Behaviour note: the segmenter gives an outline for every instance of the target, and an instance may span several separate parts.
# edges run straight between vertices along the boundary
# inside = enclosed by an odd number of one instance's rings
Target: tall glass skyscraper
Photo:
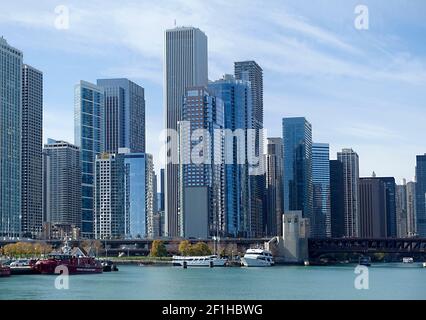
[[[294,118],[284,118],[282,122],[283,128],[284,162],[284,184],[283,188],[284,198],[284,213],[291,211],[303,211],[303,218],[309,218],[313,222],[313,195],[312,172],[312,126],[305,118],[299,117]]]
[[[119,148],[129,148],[132,153],[141,153],[145,152],[145,105],[144,88],[127,79],[99,79],[96,84],[104,89],[104,107],[102,120],[103,124],[102,140],[103,142],[103,152],[116,153]]]
[[[130,153],[128,148],[119,149],[117,154],[110,154],[104,153],[97,156],[95,176],[95,237],[98,239],[105,239],[124,238],[128,239],[153,238],[155,233],[154,226],[154,207],[155,203],[154,178],[154,169],[152,155],[143,153]]]
[[[329,151],[329,144],[319,143],[313,143],[312,148],[312,165],[313,195],[313,212],[311,224],[311,233],[312,237],[319,238],[331,237],[331,222],[330,199],[330,174]]]
[[[243,61],[239,62],[235,62],[234,67],[235,78],[238,80],[243,80],[251,82],[252,108],[253,116],[251,129],[255,129],[256,134],[254,138],[254,146],[249,146],[254,149],[254,156],[263,161],[264,144],[261,129],[263,129],[263,69],[254,61]],[[251,171],[250,177],[250,192],[251,206],[250,229],[250,237],[260,237],[264,235],[263,216],[264,211],[263,206],[265,189],[264,172],[261,174],[253,174],[254,171]]]
[[[331,229],[333,238],[340,238],[344,237],[345,233],[345,228],[344,219],[345,215],[344,196],[344,184],[343,163],[338,160],[330,160],[330,191],[331,195],[330,199],[331,217]]]
[[[181,233],[186,237],[205,238],[217,235],[224,235],[226,225],[224,191],[224,172],[223,135],[221,131],[224,125],[224,109],[222,101],[211,95],[205,87],[189,87],[186,92],[183,107],[182,120],[179,124],[179,154],[180,158],[179,183],[182,220],[180,224],[182,228]]]
[[[177,130],[178,122],[182,120],[182,114],[183,100],[186,88],[192,86],[207,86],[208,82],[208,60],[207,37],[200,29],[191,27],[179,27],[165,31],[165,38],[164,89],[166,124],[166,129]],[[165,201],[166,229],[167,235],[172,237],[180,235],[181,226],[179,226],[179,196],[178,177],[179,165],[170,163],[165,167],[166,179]],[[171,153],[177,153],[178,146],[171,142]]]
[[[93,225],[94,187],[94,175],[96,155],[100,153],[102,149],[101,145],[102,121],[102,111],[104,108],[104,90],[103,88],[87,82],[81,81],[75,88],[75,145],[79,147],[81,152],[82,188],[81,194],[82,198],[82,237],[87,238],[92,238],[94,230]]]
[[[21,51],[9,45],[3,37],[0,38],[0,237],[19,237],[21,233],[21,142],[22,136],[21,132],[22,110],[22,65],[23,55]]]
[[[282,138],[268,138],[267,153],[265,156],[266,171],[265,188],[266,186],[265,195],[265,212],[264,216],[265,234],[268,236],[283,236],[282,230],[283,200],[283,189],[282,191],[283,183],[283,142]]]
[[[42,230],[43,215],[42,208],[42,174],[42,125],[43,113],[43,76],[42,72],[24,63],[22,71],[22,150],[21,154],[22,160],[22,231],[25,236],[32,237],[36,237],[41,234]]]
[[[225,201],[226,223],[226,234],[231,237],[247,237],[253,234],[251,227],[251,210],[250,187],[249,166],[247,160],[247,129],[253,128],[253,116],[251,86],[250,82],[242,80],[237,80],[231,75],[227,75],[222,79],[210,83],[208,87],[210,92],[215,96],[223,101],[224,105],[224,127],[227,133],[225,139]]]
[[[425,238],[426,236],[426,154],[424,155],[418,155],[416,158],[416,227],[418,236]]]
[[[337,158],[343,165],[344,191],[344,217],[345,237],[358,237],[360,229],[359,205],[359,159],[358,154],[351,149],[344,149],[337,154]]]

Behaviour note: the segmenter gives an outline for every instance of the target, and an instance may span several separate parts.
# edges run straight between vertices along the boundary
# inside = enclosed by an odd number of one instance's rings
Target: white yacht
[[[228,264],[228,260],[224,258],[219,258],[219,257],[215,255],[210,255],[212,256],[173,256],[173,266],[177,266],[184,267],[185,265],[188,267],[224,267]]]
[[[241,259],[242,263],[245,267],[266,267],[273,266],[274,264],[273,256],[272,256],[271,252],[263,249],[248,249],[245,254],[243,258]]]
[[[412,264],[414,263],[414,259],[411,257],[407,257],[403,258],[403,263],[408,264]]]

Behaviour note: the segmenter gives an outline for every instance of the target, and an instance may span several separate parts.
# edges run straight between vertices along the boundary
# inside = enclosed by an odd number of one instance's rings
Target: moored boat
[[[209,255],[211,256],[173,256],[173,266],[188,267],[224,267],[228,264],[228,259],[217,257],[219,256],[213,255]]]
[[[274,262],[272,254],[270,251],[258,248],[256,249],[248,249],[245,254],[244,256],[241,260],[243,266],[248,267],[269,267],[274,265]]]
[[[80,274],[97,274],[103,272],[103,268],[101,264],[97,259],[83,255],[80,250],[80,254],[72,254],[71,249],[68,245],[67,241],[62,249],[62,253],[51,253],[47,259],[40,260],[35,264],[35,268],[39,273],[44,274],[53,274],[57,273],[56,268],[62,266],[66,267],[69,275]]]
[[[411,257],[407,257],[403,258],[403,263],[408,264],[412,264],[414,263],[414,259]]]
[[[0,266],[0,277],[8,277],[12,274],[11,273],[10,267],[6,266],[3,266],[1,263]]]
[[[359,265],[370,267],[371,265],[371,258],[369,257],[361,257],[359,260]]]
[[[120,270],[118,268],[112,261],[106,260],[102,261],[101,260],[102,269],[103,267],[103,272],[110,272],[114,271],[115,272]]]
[[[11,274],[14,275],[27,275],[40,273],[36,270],[35,265],[37,261],[38,260],[32,259],[22,259],[14,261],[9,265],[9,266],[11,270]]]

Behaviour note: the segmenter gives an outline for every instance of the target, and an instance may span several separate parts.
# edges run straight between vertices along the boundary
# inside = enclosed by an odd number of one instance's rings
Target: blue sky
[[[328,0],[291,1],[253,0],[230,0],[84,1],[47,1],[42,3],[33,1],[2,1],[0,13],[0,32],[10,44],[24,51],[24,61],[43,71],[45,80],[44,141],[48,137],[73,141],[73,86],[80,80],[95,82],[97,78],[116,77],[127,77],[146,88],[147,138],[147,149],[156,159],[156,168],[159,168],[159,133],[164,128],[162,83],[163,31],[175,25],[196,26],[205,32],[209,39],[209,78],[214,81],[226,73],[233,73],[233,61],[255,59],[264,69],[264,84],[265,124],[269,136],[281,136],[281,118],[287,116],[305,116],[313,125],[314,141],[331,143],[331,159],[340,148],[351,147],[359,153],[361,176],[370,176],[373,170],[380,176],[391,175],[399,179],[414,179],[415,155],[426,153],[426,24],[426,2],[422,0],[399,1],[393,0]],[[360,4],[367,5],[369,12],[369,30],[359,30],[354,27],[355,7]],[[55,29],[55,7],[66,4],[70,13],[70,28],[66,30]]]

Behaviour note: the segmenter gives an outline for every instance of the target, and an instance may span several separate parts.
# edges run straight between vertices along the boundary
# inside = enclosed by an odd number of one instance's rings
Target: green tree
[[[179,247],[179,251],[182,256],[188,256],[190,253],[191,248],[191,244],[188,240],[184,240],[180,242]]]
[[[167,255],[167,250],[165,245],[162,241],[158,240],[154,240],[151,247],[150,256],[153,257],[166,257]]]
[[[194,256],[207,256],[212,254],[212,252],[208,245],[206,243],[202,242],[198,242],[198,243],[190,247],[190,254]]]

